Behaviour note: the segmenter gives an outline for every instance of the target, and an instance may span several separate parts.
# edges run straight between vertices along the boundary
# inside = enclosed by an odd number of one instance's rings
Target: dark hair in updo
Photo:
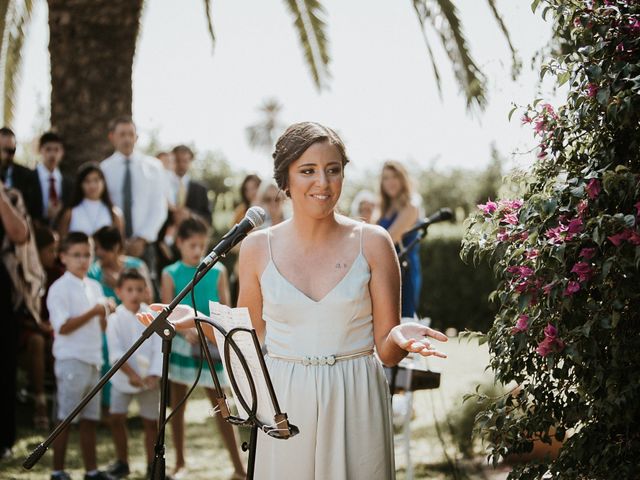
[[[330,128],[314,122],[301,122],[289,126],[276,142],[275,150],[273,154],[274,164],[274,173],[273,177],[280,189],[284,191],[289,197],[288,186],[288,170],[290,165],[302,156],[307,149],[314,144],[326,142],[336,147],[341,157],[343,167],[349,162],[346,153],[344,144],[336,132]]]

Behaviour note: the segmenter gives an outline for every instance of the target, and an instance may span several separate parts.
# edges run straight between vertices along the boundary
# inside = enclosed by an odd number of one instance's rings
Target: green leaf
[[[540,1],[541,0],[535,0],[531,3],[531,7],[532,13],[535,13],[539,5]]]
[[[596,96],[597,101],[603,106],[605,106],[608,104],[610,96],[610,92],[609,88],[600,88],[597,93]]]
[[[562,86],[563,85],[569,80],[571,76],[571,72],[567,71],[560,74],[557,77],[558,86]]]
[[[620,312],[616,311],[613,311],[611,317],[611,325],[614,329],[618,325],[620,318]]]

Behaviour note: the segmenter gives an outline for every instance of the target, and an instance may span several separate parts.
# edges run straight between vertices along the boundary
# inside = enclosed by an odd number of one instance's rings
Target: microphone
[[[198,267],[198,271],[201,271],[207,267],[218,261],[220,257],[224,257],[231,249],[247,236],[248,233],[253,229],[260,226],[265,222],[266,214],[262,207],[254,206],[247,211],[244,218],[231,229],[202,261]]]
[[[418,222],[415,226],[403,234],[403,237],[411,234],[417,231],[422,230],[426,230],[431,224],[451,220],[453,217],[453,211],[449,208],[442,208],[437,211],[428,217],[423,220]]]

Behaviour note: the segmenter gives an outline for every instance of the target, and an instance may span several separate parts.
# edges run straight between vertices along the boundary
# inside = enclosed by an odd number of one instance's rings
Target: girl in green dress
[[[191,281],[205,252],[208,229],[206,224],[197,217],[191,217],[181,222],[178,228],[176,245],[180,253],[181,259],[163,269],[161,283],[161,301],[168,303]],[[194,356],[198,343],[197,333],[193,329],[177,334],[173,340],[170,358],[169,373],[171,384],[171,407],[175,407],[185,395],[188,388],[195,380],[200,363],[200,359]],[[209,301],[216,301],[227,305],[231,304],[227,272],[224,266],[218,262],[195,287],[196,307],[198,311],[209,312]],[[176,464],[173,478],[184,478],[186,474],[184,450],[184,415],[185,403],[171,420],[174,446],[176,450]],[[235,472],[232,478],[237,479],[245,478],[244,468],[240,458],[232,426],[223,420],[220,415],[216,415],[216,420],[226,447],[229,452]],[[215,395],[211,374],[205,360],[199,382],[199,386],[204,386],[211,403],[215,407]],[[220,363],[215,366],[220,379],[226,379]],[[187,295],[181,303],[191,305],[191,296]]]

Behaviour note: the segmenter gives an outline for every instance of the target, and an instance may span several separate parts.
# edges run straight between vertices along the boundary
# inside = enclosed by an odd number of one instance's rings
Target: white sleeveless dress
[[[270,242],[271,228],[268,232],[270,260],[260,280],[263,299],[263,317],[266,323],[266,361],[281,409],[300,430],[299,434],[287,440],[274,439],[260,432],[258,438],[255,479],[346,480],[362,479],[373,480],[387,480],[395,478],[391,408],[389,389],[380,361],[371,353],[374,347],[371,298],[369,292],[370,268],[362,252],[362,227],[360,227],[360,251],[347,274],[324,298],[316,302],[303,293],[281,275],[273,261]],[[339,359],[350,354],[357,358]]]

